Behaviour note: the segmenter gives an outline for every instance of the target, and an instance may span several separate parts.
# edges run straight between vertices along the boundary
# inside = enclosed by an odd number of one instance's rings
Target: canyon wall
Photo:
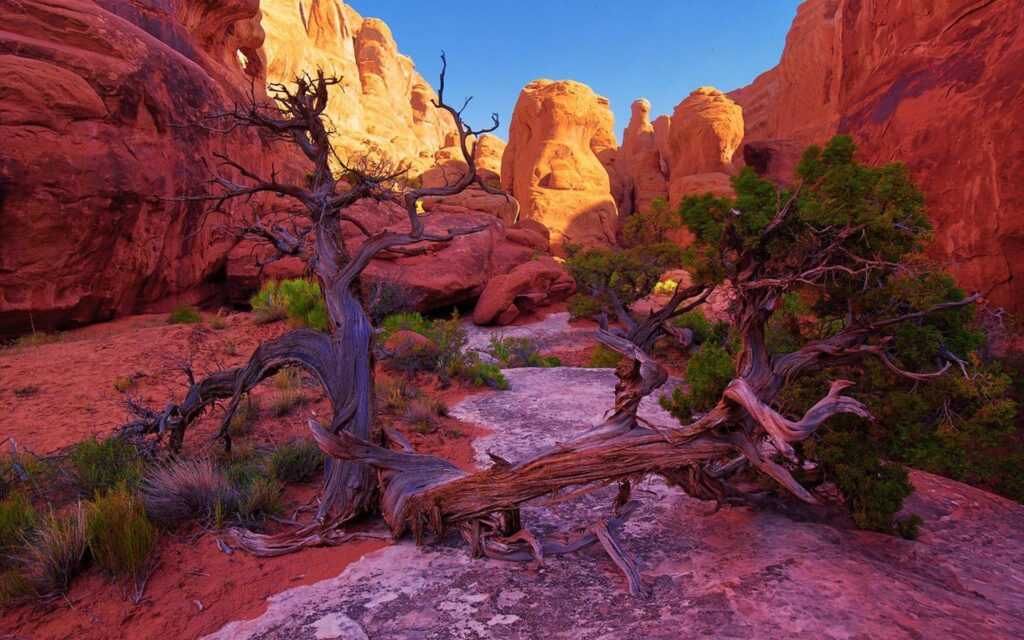
[[[923,189],[936,236],[928,253],[945,264],[966,289],[984,291],[990,304],[1024,312],[1024,160],[1024,4],[1023,0],[890,0],[882,3],[859,0],[809,0],[800,6],[779,65],[729,96],[742,106],[746,129],[742,160],[779,179],[788,175],[802,147],[822,142],[835,133],[851,133],[859,145],[863,159],[872,163],[904,161]]]
[[[191,124],[244,98],[251,81],[262,87],[261,70],[240,60],[255,60],[263,38],[257,0],[211,3],[194,0],[24,0],[0,3],[0,237],[0,335],[88,322],[142,309],[155,301],[181,296],[195,300],[210,295],[208,283],[220,277],[231,242],[212,233],[222,216],[203,217],[204,203],[171,200],[195,192],[216,166],[215,152],[228,153],[249,163],[252,170],[268,171],[271,155],[277,154],[280,167],[288,158],[254,132],[237,129],[225,134]]]

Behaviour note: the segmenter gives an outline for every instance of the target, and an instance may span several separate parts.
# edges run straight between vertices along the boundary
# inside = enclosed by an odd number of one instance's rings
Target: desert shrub
[[[693,343],[699,345],[711,340],[724,344],[729,332],[729,325],[724,322],[717,322],[713,324],[697,309],[683,314],[674,318],[672,322],[676,327],[689,329],[693,335]]]
[[[208,322],[211,327],[216,330],[221,330],[227,327],[227,319],[221,309],[218,312],[209,318]]]
[[[685,391],[680,387],[675,388],[670,397],[662,396],[659,401],[663,408],[669,411],[679,420],[688,421],[695,413],[708,411],[715,406],[728,384],[736,375],[732,358],[725,348],[713,342],[708,342],[695,351],[686,363],[685,378],[690,391]]]
[[[255,318],[258,323],[267,323],[288,318],[293,325],[310,328],[319,331],[326,331],[329,327],[329,319],[319,283],[301,278],[295,278],[282,281],[268,281],[249,300],[255,314]]]
[[[463,353],[468,341],[468,334],[456,311],[447,319],[428,319],[417,313],[404,313],[390,316],[382,322],[378,336],[378,344],[382,344],[385,340],[396,332],[402,330],[414,332],[429,338],[437,347],[437,351],[422,365],[430,368],[445,381],[457,377],[473,381],[478,377],[472,368],[478,363],[474,358]]]
[[[43,460],[26,451],[11,451],[6,455],[0,457],[0,499],[5,498],[15,491],[24,490],[29,493],[37,490],[41,487],[53,484],[53,476],[57,470],[56,466],[47,463]]]
[[[271,414],[276,417],[281,417],[289,413],[304,401],[301,378],[295,369],[288,369],[280,370],[274,377],[274,384],[275,390],[271,402]]]
[[[378,339],[382,342],[395,333],[402,330],[417,333],[426,337],[430,337],[433,332],[433,323],[418,312],[402,312],[385,317],[381,323],[379,328]]]
[[[442,400],[438,400],[433,402],[431,406],[434,413],[439,416],[444,417],[449,416],[449,408],[446,403]]]
[[[517,337],[505,338],[499,335],[492,335],[490,339],[490,354],[497,359],[503,368],[532,367],[553,367],[558,366],[562,363],[558,358],[541,356],[536,341],[529,337]]]
[[[402,412],[399,417],[402,421],[414,427],[419,433],[424,434],[431,432],[435,426],[435,419],[436,413],[431,402],[423,397],[418,397],[411,400]]]
[[[138,449],[132,444],[115,436],[103,440],[91,439],[80,442],[72,449],[68,456],[72,466],[72,473],[76,487],[82,496],[88,497],[108,491],[122,483],[130,488],[137,485],[142,476],[145,466]]]
[[[0,502],[0,566],[4,565],[5,559],[12,550],[19,546],[25,534],[31,530],[37,519],[37,513],[31,502],[25,494],[19,491],[14,491]]]
[[[669,296],[673,295],[678,288],[678,282],[671,280],[657,282],[652,291],[653,295]]]
[[[391,378],[378,378],[375,387],[375,392],[378,410],[383,413],[395,414],[404,410],[410,400],[419,395],[418,391],[404,380]]]
[[[81,504],[75,504],[62,513],[51,511],[43,516],[34,529],[24,537],[23,543],[13,558],[13,566],[4,576],[0,589],[0,599],[5,604],[35,600],[44,603],[52,602],[67,592],[71,579],[83,568],[87,546],[85,517]]]
[[[579,293],[577,293],[569,298],[567,305],[567,309],[572,320],[586,319],[595,317],[601,312],[601,303],[592,296]]]
[[[459,376],[475,386],[486,386],[500,390],[505,390],[509,388],[509,383],[501,371],[500,367],[496,365],[482,362],[465,363],[458,371]]]
[[[602,344],[598,344],[593,351],[584,366],[588,368],[616,368],[621,361],[623,357],[620,353]]]
[[[680,228],[682,224],[679,214],[668,206],[668,201],[660,197],[653,200],[649,211],[635,213],[627,217],[622,236],[622,244],[626,247],[633,247],[668,242],[667,235],[669,231]]]
[[[616,301],[627,311],[633,303],[651,293],[664,272],[682,266],[685,254],[681,248],[670,242],[630,246],[624,249],[584,248],[566,245],[567,256],[566,265],[576,281],[578,290],[571,303],[570,314],[576,317],[588,317],[603,312],[615,318]],[[583,298],[589,298],[591,302],[584,302]]]
[[[174,308],[169,315],[168,320],[168,324],[192,324],[199,323],[203,320],[195,308],[189,305],[181,305]]]
[[[215,512],[214,526],[220,527],[227,520],[250,527],[261,524],[265,516],[280,513],[282,509],[281,500],[282,485],[269,475],[265,466],[254,462],[242,462],[228,466],[225,473],[232,489],[222,500]]]
[[[134,590],[134,601],[138,602],[141,597],[143,585],[154,567],[157,544],[157,531],[146,515],[144,503],[122,486],[97,499],[86,509],[86,530],[89,549],[93,558],[99,566],[117,580],[130,584]]]
[[[387,317],[410,312],[414,309],[411,303],[411,290],[406,284],[399,280],[393,279],[380,279],[365,287],[363,292],[364,306],[372,324],[377,327]]]
[[[252,425],[258,417],[260,409],[260,404],[258,398],[247,392],[239,402],[234,413],[229,421],[228,428],[228,434],[234,437],[248,434],[252,429]]]
[[[324,468],[324,457],[323,453],[316,443],[306,438],[285,443],[273,451],[266,459],[266,465],[270,476],[280,482],[287,484],[301,482],[317,474]]]
[[[156,466],[145,476],[140,486],[147,513],[152,520],[164,526],[170,526],[191,520],[206,522],[212,521],[217,509],[233,502],[233,488],[224,474],[213,460],[207,458],[193,459],[179,459]]]

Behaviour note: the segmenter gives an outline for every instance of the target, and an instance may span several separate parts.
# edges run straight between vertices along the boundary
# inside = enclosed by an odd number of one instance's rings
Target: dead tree
[[[770,264],[758,252],[785,231],[796,194],[776,212],[756,243],[742,241],[731,222],[717,249],[731,267],[727,276],[736,294],[736,320],[741,346],[735,375],[715,407],[689,424],[655,424],[637,417],[640,401],[667,381],[666,371],[648,355],[657,340],[670,330],[667,321],[704,303],[712,287],[702,284],[677,291],[665,307],[638,321],[623,308],[616,308],[622,330],[597,332],[598,340],[626,357],[617,369],[616,403],[603,423],[514,465],[498,458],[490,469],[470,474],[443,459],[390,448],[373,428],[373,359],[370,347],[372,329],[355,286],[361,272],[380,251],[416,252],[423,242],[443,242],[481,229],[474,227],[427,234],[415,208],[419,198],[455,194],[474,183],[493,194],[478,176],[467,140],[478,133],[463,125],[459,111],[445,104],[443,70],[436,106],[453,116],[468,171],[453,185],[441,188],[395,190],[398,173],[382,162],[344,170],[345,182],[332,171],[333,150],[323,115],[332,78],[300,78],[294,90],[278,84],[270,87],[281,111],[252,105],[228,115],[232,121],[289,136],[314,166],[307,185],[301,186],[259,176],[228,157],[222,162],[242,176],[242,183],[218,177],[219,194],[202,197],[218,205],[230,199],[268,192],[299,204],[308,225],[290,230],[256,221],[245,232],[266,239],[280,255],[299,254],[311,242],[310,265],[323,286],[331,327],[325,334],[301,329],[260,345],[245,367],[215,373],[192,384],[184,400],[155,413],[137,405],[138,418],[128,428],[137,433],[167,435],[172,448],[180,446],[187,427],[218,399],[229,399],[219,436],[230,445],[226,427],[242,395],[283,366],[299,366],[313,374],[323,387],[334,409],[330,424],[309,423],[315,439],[331,459],[316,520],[305,527],[274,536],[259,536],[240,529],[230,532],[236,543],[257,554],[277,555],[315,544],[334,544],[353,537],[340,526],[360,514],[379,509],[396,538],[410,529],[419,541],[428,533],[439,538],[452,528],[461,532],[473,554],[508,560],[532,560],[600,544],[626,575],[632,594],[645,593],[638,569],[616,539],[615,530],[638,506],[630,499],[631,487],[646,475],[661,475],[696,497],[722,500],[736,493],[728,479],[745,465],[770,476],[805,502],[816,500],[786,469],[797,459],[792,444],[810,437],[829,417],[844,413],[871,419],[864,404],[842,393],[852,383],[838,378],[820,400],[799,417],[782,415],[774,403],[783,386],[801,376],[873,356],[899,375],[922,380],[944,374],[950,363],[929,374],[904,371],[888,356],[885,342],[875,339],[889,327],[973,302],[977,296],[920,309],[891,308],[874,315],[850,313],[840,328],[789,353],[771,354],[765,343],[766,325],[782,295],[796,287],[816,287],[832,278],[891,272],[900,265],[851,253],[848,241],[864,230],[854,225],[814,229],[813,249]],[[555,503],[611,485],[620,487],[608,516],[562,538],[540,538],[523,525],[519,507],[542,496]],[[361,199],[401,203],[408,214],[409,231],[371,233],[346,210]],[[352,232],[365,237],[352,253],[343,241]]]
[[[416,205],[422,198],[454,195],[473,184],[490,193],[500,193],[487,186],[477,172],[470,146],[471,138],[493,130],[499,125],[496,113],[491,127],[474,131],[463,122],[460,110],[445,102],[445,59],[434,106],[452,117],[467,170],[451,185],[432,188],[399,188],[404,169],[384,159],[365,156],[354,162],[341,159],[335,151],[325,113],[330,90],[339,80],[322,73],[298,78],[293,86],[273,84],[267,89],[275,104],[264,104],[253,95],[249,103],[216,117],[229,127],[248,126],[292,141],[312,166],[305,185],[281,181],[276,172],[268,177],[259,175],[235,159],[220,155],[221,164],[240,179],[214,178],[212,193],[185,197],[211,203],[211,211],[231,200],[265,194],[289,202],[293,225],[266,224],[256,217],[237,227],[240,234],[265,240],[275,251],[266,262],[289,255],[304,255],[321,285],[331,328],[326,332],[298,329],[260,345],[243,367],[220,371],[193,382],[182,401],[169,403],[161,412],[130,402],[135,418],[125,427],[128,434],[165,436],[172,451],[180,448],[188,427],[218,400],[228,400],[218,437],[230,448],[229,422],[244,394],[283,367],[303,367],[320,383],[334,411],[327,429],[334,434],[346,432],[366,442],[382,442],[382,436],[374,431],[374,360],[371,348],[373,330],[359,295],[359,276],[377,254],[388,252],[414,255],[425,252],[426,243],[441,243],[486,229],[487,225],[448,229],[443,233],[427,232]],[[329,461],[322,498],[313,523],[290,538],[312,544],[331,541],[332,536],[343,536],[337,525],[376,508],[378,485],[375,473],[361,462],[340,460]],[[360,200],[400,204],[408,215],[408,230],[372,232],[348,210]],[[356,250],[347,249],[345,239],[354,235],[363,237]]]

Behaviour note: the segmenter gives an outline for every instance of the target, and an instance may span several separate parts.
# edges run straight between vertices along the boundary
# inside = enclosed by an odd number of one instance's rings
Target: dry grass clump
[[[88,507],[86,515],[86,530],[89,549],[96,563],[117,580],[130,585],[133,603],[141,600],[145,583],[155,566],[155,555],[157,544],[157,530],[147,517],[144,503],[122,486],[103,497],[96,500]]]
[[[45,515],[34,529],[23,536],[23,542],[10,562],[12,566],[0,580],[0,604],[10,604],[33,601],[44,603],[53,602],[67,592],[71,578],[81,570],[85,560],[87,547],[86,520],[81,503],[77,503],[62,513],[52,511]]]
[[[301,482],[317,474],[323,469],[324,461],[323,453],[314,441],[307,439],[301,439],[284,444],[271,453],[266,460],[267,470],[274,479],[285,484]]]
[[[232,488],[230,483],[214,461],[208,458],[191,459],[179,459],[155,467],[142,481],[141,486],[146,511],[150,518],[161,525],[170,526],[189,520],[210,521],[220,505],[231,499]]]
[[[77,444],[68,455],[72,468],[72,477],[81,496],[88,497],[104,493],[121,484],[131,488],[137,485],[143,474],[145,466],[138,449],[131,443],[115,437],[111,437],[103,440],[92,439],[83,441]]]
[[[250,394],[246,394],[238,405],[228,424],[228,433],[233,437],[245,435],[251,432],[254,421],[258,418],[260,407],[258,399]]]
[[[271,402],[271,412],[276,417],[281,417],[289,413],[303,402],[304,398],[302,390],[302,384],[299,374],[293,369],[283,369],[274,376],[275,392]]]
[[[25,534],[32,529],[37,519],[37,512],[25,494],[19,491],[14,491],[0,502],[0,564],[16,548],[20,545]]]

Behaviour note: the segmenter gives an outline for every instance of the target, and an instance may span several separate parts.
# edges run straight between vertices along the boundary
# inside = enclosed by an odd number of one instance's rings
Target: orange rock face
[[[802,146],[825,141],[836,132],[852,134],[866,162],[904,161],[925,192],[928,212],[936,230],[929,254],[945,263],[964,288],[986,292],[988,302],[1020,313],[1024,309],[1024,185],[1019,178],[1024,172],[1024,96],[1019,89],[1024,80],[1024,1],[1008,0],[998,2],[894,0],[882,3],[866,3],[853,0],[808,0],[799,9],[779,65],[758,78],[753,84],[729,95],[744,108],[748,145],[781,140]]]
[[[321,69],[341,77],[341,85],[332,92],[326,113],[336,126],[335,146],[343,158],[371,151],[380,153],[393,160],[411,163],[415,174],[433,166],[434,153],[445,145],[446,137],[455,130],[450,116],[435,109],[431,103],[438,96],[414,68],[412,60],[401,54],[387,25],[379,19],[364,18],[341,0],[260,0],[266,38],[260,53],[265,60],[268,81],[289,83],[302,73]]]
[[[622,145],[619,149],[616,158],[616,171],[625,178],[625,197],[619,207],[621,215],[649,211],[652,201],[657,198],[668,198],[667,159],[664,163],[655,128],[649,120],[651,105],[646,99],[639,99],[633,102],[630,122],[623,132]]]
[[[694,91],[674,109],[668,133],[669,161],[669,196],[671,205],[675,207],[684,196],[712,191],[719,195],[731,193],[728,179],[733,170],[733,157],[744,137],[744,125],[742,109],[720,91],[709,87],[703,87]]]
[[[498,195],[488,192],[474,184],[461,193],[443,198],[423,198],[423,209],[428,212],[466,213],[483,212],[495,216],[507,225],[516,223],[519,213],[519,203],[509,195]],[[450,133],[443,148],[434,154],[433,166],[420,175],[424,187],[439,187],[454,184],[465,175],[467,169],[456,133]],[[478,173],[490,188],[500,189],[501,158],[506,146],[504,141],[492,135],[485,134],[476,140],[468,141]]]
[[[550,229],[553,243],[566,242],[605,246],[615,241],[618,216],[613,190],[612,172],[617,145],[613,131],[614,121],[607,99],[597,96],[588,86],[572,81],[535,80],[522,90],[514,110],[510,126],[509,141],[502,158],[501,175],[502,187],[519,201],[521,218],[536,220]]]
[[[215,167],[214,151],[227,152],[246,161],[254,171],[268,171],[273,144],[239,128],[226,135],[186,125],[243,100],[252,76],[257,86],[263,86],[258,51],[263,39],[256,0],[203,2],[24,0],[0,5],[0,228],[0,335],[84,323],[146,308],[157,301],[179,296],[196,300],[212,293],[204,284],[221,272],[232,240],[215,236],[212,228],[223,220],[213,215],[202,225],[202,203],[167,200],[194,192]],[[288,154],[277,155],[280,169]]]

